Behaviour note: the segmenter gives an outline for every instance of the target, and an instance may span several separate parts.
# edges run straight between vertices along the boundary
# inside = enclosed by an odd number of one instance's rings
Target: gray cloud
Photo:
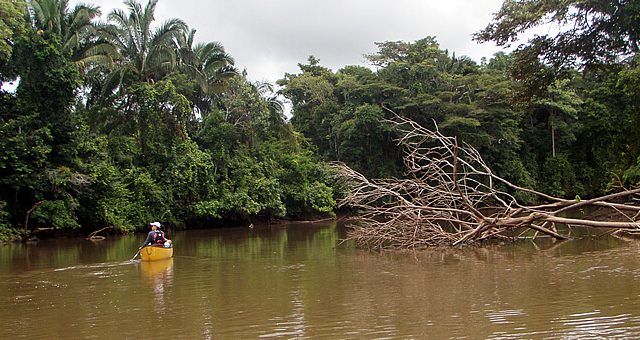
[[[393,1],[373,0],[224,0],[207,1],[186,0],[160,0],[156,13],[158,21],[173,17],[181,18],[198,31],[196,36],[198,41],[220,41],[235,59],[238,67],[246,68],[251,79],[275,81],[283,76],[285,72],[298,72],[297,63],[304,62],[310,54],[320,59],[322,65],[335,69],[352,64],[365,64],[363,54],[375,52],[374,42],[402,40],[411,41],[431,35],[436,36],[442,47],[459,55],[467,55],[477,60],[484,56],[489,57],[499,49],[491,44],[479,45],[471,40],[471,34],[484,27],[491,19],[492,13],[499,9],[503,0],[451,0],[445,1],[423,0],[397,0]],[[93,1],[102,7],[105,13],[116,6],[123,7],[121,1],[109,0]]]

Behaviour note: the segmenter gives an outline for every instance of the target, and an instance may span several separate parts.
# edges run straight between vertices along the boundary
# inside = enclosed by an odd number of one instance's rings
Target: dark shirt
[[[163,232],[158,230],[157,231],[153,231],[153,230],[149,232],[147,237],[143,245],[144,246],[156,244],[156,240],[159,238],[163,240],[162,244],[163,242],[164,244],[164,234]],[[155,237],[154,239],[154,234],[158,234]]]

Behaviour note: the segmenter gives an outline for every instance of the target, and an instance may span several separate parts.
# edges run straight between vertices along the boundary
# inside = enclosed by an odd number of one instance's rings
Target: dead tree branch
[[[101,229],[92,232],[85,238],[88,240],[103,240],[107,238],[105,236],[97,235],[100,233],[106,230],[114,229],[116,228],[109,226],[111,227],[105,227]]]
[[[25,214],[24,230],[27,231],[28,231],[28,225],[30,217],[30,216],[35,209],[39,206],[45,202],[45,200],[44,200],[36,202]]]
[[[494,174],[476,149],[465,143],[459,146],[457,138],[443,135],[437,128],[428,129],[406,118],[394,114],[393,118],[385,121],[402,133],[397,142],[405,149],[404,163],[406,170],[406,178],[369,179],[342,163],[334,163],[333,167],[350,188],[349,194],[338,204],[354,208],[361,212],[358,222],[350,226],[349,238],[361,246],[369,248],[414,248],[434,246],[470,244],[485,240],[523,237],[523,230],[544,234],[562,240],[570,238],[554,229],[555,223],[589,227],[640,230],[639,214],[640,210],[637,199],[640,189],[628,190],[588,200],[568,200],[518,186]],[[590,206],[611,210],[610,218],[605,221],[562,217],[558,214]],[[531,206],[522,203],[515,198],[514,191],[535,195],[538,199],[549,203]],[[624,199],[631,203],[620,203]]]

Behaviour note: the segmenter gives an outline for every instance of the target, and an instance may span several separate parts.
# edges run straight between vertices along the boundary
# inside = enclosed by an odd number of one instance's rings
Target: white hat
[[[150,226],[154,226],[160,228],[161,226],[162,225],[158,222],[154,222],[150,223]]]

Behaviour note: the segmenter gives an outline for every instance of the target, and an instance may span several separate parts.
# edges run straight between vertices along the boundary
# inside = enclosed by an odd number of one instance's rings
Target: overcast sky
[[[196,41],[217,41],[223,44],[228,53],[234,57],[238,68],[247,70],[250,79],[273,81],[282,78],[285,72],[294,73],[298,71],[297,64],[305,61],[310,54],[320,59],[320,63],[335,70],[346,65],[358,64],[365,65],[364,54],[376,52],[375,42],[403,40],[412,41],[431,35],[436,36],[442,47],[459,55],[467,55],[478,61],[483,57],[489,57],[499,49],[491,44],[478,44],[471,39],[471,34],[483,28],[491,19],[493,14],[499,10],[502,0],[281,0],[160,0],[156,10],[156,20],[161,21],[174,17],[182,19],[192,28],[197,30]],[[104,15],[116,7],[124,7],[121,0],[73,1],[100,5]]]

